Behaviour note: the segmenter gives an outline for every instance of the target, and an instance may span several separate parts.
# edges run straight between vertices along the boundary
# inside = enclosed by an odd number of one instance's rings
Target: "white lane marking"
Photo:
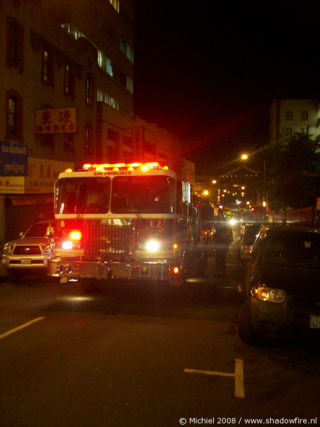
[[[35,323],[44,319],[46,317],[38,317],[17,327],[6,332],[0,335],[0,339],[2,339],[19,331],[20,330],[25,328]]]
[[[195,373],[207,375],[223,376],[228,377],[233,377],[236,375],[232,373],[227,373],[212,371],[201,370],[191,369],[184,369],[184,372],[189,373]]]
[[[235,397],[239,397],[244,398],[245,396],[244,383],[244,379],[243,360],[241,359],[235,359]]]
[[[245,398],[244,381],[243,360],[241,359],[235,359],[235,372],[233,373],[228,373],[213,371],[202,370],[192,369],[184,369],[185,374],[186,373],[197,374],[209,375],[229,377],[234,377],[235,379],[235,397]]]

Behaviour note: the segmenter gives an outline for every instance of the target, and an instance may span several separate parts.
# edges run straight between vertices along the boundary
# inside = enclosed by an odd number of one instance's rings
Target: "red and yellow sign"
[[[76,108],[72,107],[67,108],[58,108],[36,109],[35,112],[35,134],[47,134],[70,133],[74,133],[77,131],[76,114]]]

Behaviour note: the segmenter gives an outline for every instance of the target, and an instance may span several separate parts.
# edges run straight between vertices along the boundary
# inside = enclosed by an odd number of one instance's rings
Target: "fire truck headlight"
[[[65,240],[67,241],[63,241],[62,244],[62,249],[67,250],[71,250],[73,247],[73,242],[69,240]]]
[[[154,239],[146,242],[146,246],[145,247],[148,252],[157,252],[159,250],[160,246],[160,242],[158,240],[154,240]]]

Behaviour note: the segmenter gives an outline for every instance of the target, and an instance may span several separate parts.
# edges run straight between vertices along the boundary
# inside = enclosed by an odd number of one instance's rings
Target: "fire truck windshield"
[[[174,180],[167,176],[154,176],[147,175],[143,176],[120,176],[113,178],[112,185],[111,210],[114,213],[169,213],[173,212],[173,208]]]
[[[63,178],[59,180],[56,187],[55,212],[58,214],[89,213],[105,213],[109,210],[110,190],[110,185],[111,181],[109,177],[86,177],[84,178]]]

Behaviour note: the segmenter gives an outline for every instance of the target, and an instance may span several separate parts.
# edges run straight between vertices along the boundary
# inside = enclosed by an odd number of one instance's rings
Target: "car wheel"
[[[241,340],[247,344],[254,345],[260,344],[263,340],[263,336],[261,336],[258,332],[253,330],[251,320],[250,309],[250,305],[248,299],[243,305],[240,312],[239,323],[239,336]]]

